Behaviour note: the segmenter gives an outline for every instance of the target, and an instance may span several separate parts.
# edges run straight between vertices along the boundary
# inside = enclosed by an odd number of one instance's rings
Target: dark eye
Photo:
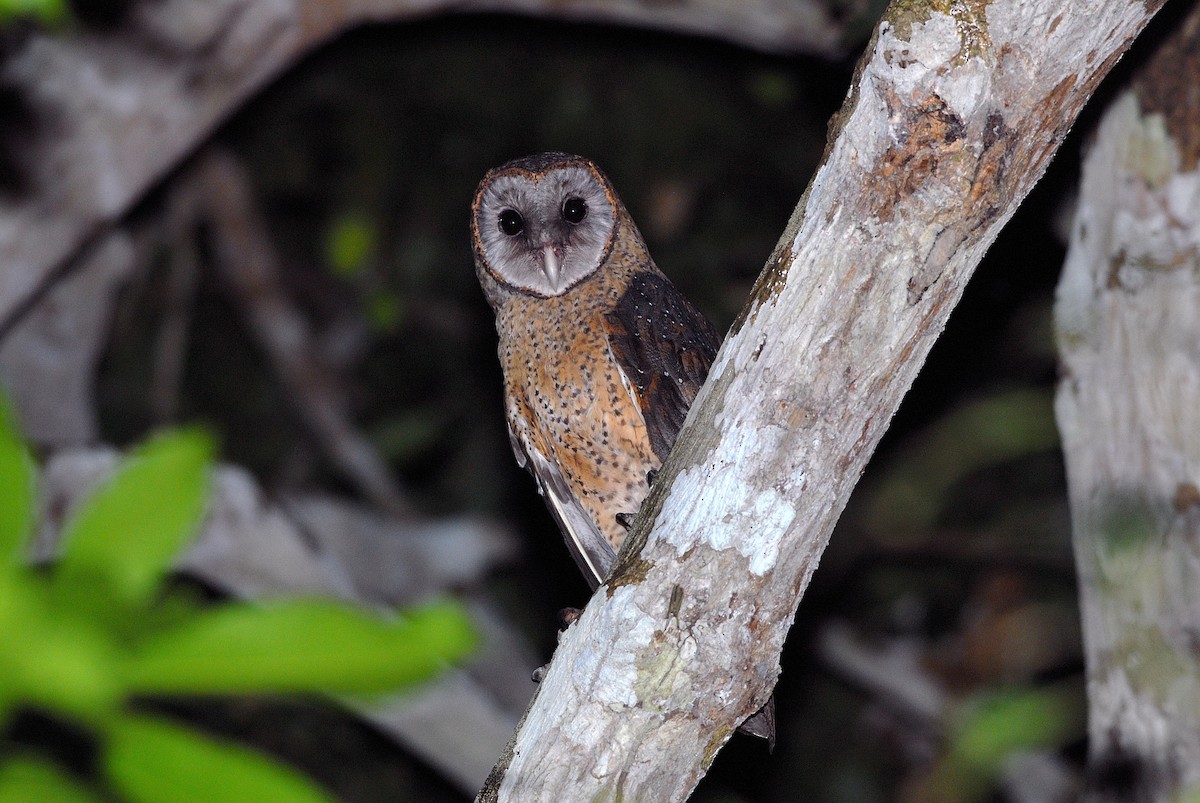
[[[578,224],[586,217],[588,209],[584,200],[577,197],[570,197],[563,202],[561,213],[563,218],[570,224]]]
[[[524,228],[524,221],[521,215],[515,209],[504,209],[500,214],[498,221],[500,230],[505,234],[509,236],[514,236],[520,233]]]

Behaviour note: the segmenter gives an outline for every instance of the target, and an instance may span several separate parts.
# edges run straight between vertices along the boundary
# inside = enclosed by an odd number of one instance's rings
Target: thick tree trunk
[[[687,798],[737,724],[766,700],[777,677],[780,650],[797,606],[850,491],[979,260],[1043,170],[1089,95],[1160,4],[1120,0],[997,0],[991,3],[895,3],[879,26],[836,125],[828,152],[717,360],[674,450],[642,511],[617,568],[564,639],[521,727],[479,797],[479,801],[680,800]]]
[[[1177,801],[1200,792],[1200,254],[1200,10],[1197,6],[1188,21],[1145,68],[1134,89],[1121,95],[1107,112],[1084,166],[1082,190],[1055,310],[1064,367],[1056,404],[1067,464],[1087,663],[1090,749],[1096,801]]]

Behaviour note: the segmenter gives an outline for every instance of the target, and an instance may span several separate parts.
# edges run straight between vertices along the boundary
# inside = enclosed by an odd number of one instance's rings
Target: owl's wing
[[[652,450],[661,461],[666,459],[691,405],[704,382],[720,344],[720,337],[709,321],[660,273],[642,272],[634,277],[614,310],[606,315],[609,345],[622,371],[636,395],[647,427]]]
[[[595,590],[606,576],[616,557],[615,552],[578,501],[557,466],[538,450],[518,437],[510,427],[509,432],[511,444],[519,464],[528,469],[537,481],[539,491],[547,501],[551,513],[563,534],[568,548],[591,588]]]

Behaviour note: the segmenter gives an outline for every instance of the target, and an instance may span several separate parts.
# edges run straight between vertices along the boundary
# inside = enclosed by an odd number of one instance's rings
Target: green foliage
[[[472,631],[457,606],[446,603],[430,605],[390,622],[367,616],[343,605],[324,601],[293,601],[257,608],[230,606],[197,615],[187,623],[147,639],[137,651],[126,680],[140,691],[159,693],[241,693],[283,691],[379,692],[428,679],[444,664],[447,656],[462,656],[473,641]]]
[[[924,533],[930,530],[938,516],[954,501],[950,491],[958,481],[972,472],[998,463],[1058,447],[1059,442],[1052,409],[1052,391],[1022,389],[990,396],[963,405],[945,416],[921,436],[914,438],[873,495],[867,517],[872,530],[908,533]]]
[[[1060,749],[1083,736],[1085,715],[1080,690],[1068,683],[1048,687],[1025,687],[992,691],[977,696],[963,706],[950,739],[949,750],[942,758],[934,773],[933,787],[941,792],[941,799],[968,801],[986,799],[1009,758],[1020,751]]]
[[[207,738],[187,729],[157,719],[128,716],[110,730],[105,758],[105,768],[114,785],[130,800],[139,803],[166,801],[205,803],[278,800],[293,803],[314,803],[330,799],[300,776],[256,753],[229,743]]]
[[[1080,735],[1083,722],[1078,689],[1066,687],[1026,688],[996,691],[984,696],[968,707],[955,733],[953,756],[965,765],[984,773],[994,773],[1011,753],[1018,750],[1059,747]]]
[[[747,89],[756,102],[767,109],[785,110],[796,102],[796,86],[790,75],[786,71],[765,69],[758,71],[750,76],[747,82]]]
[[[1194,785],[1181,792],[1178,799],[1178,803],[1200,803],[1200,786],[1196,786]]]
[[[366,308],[367,318],[375,331],[381,333],[392,332],[398,329],[404,319],[405,307],[403,302],[399,296],[385,291],[379,291],[372,294],[367,301]]]
[[[350,277],[362,273],[368,261],[375,252],[377,236],[373,225],[362,216],[353,214],[343,214],[334,221],[326,239],[326,247],[327,259],[335,274],[344,277]]]
[[[65,0],[0,0],[0,27],[15,19],[26,18],[34,18],[48,25],[60,24],[67,19],[68,12]]]
[[[0,489],[4,489],[4,502],[0,507],[0,566],[9,566],[14,562],[17,552],[28,536],[32,527],[35,495],[35,485],[33,463],[28,451],[17,434],[14,414],[7,400],[0,399]]]
[[[77,782],[65,775],[50,763],[35,757],[18,757],[0,765],[0,801],[21,801],[25,803],[87,803],[99,800]]]
[[[90,497],[63,530],[63,552],[55,573],[54,590],[66,600],[75,594],[84,593],[87,598],[76,600],[80,605],[100,599],[114,606],[110,613],[124,614],[129,608],[144,607],[158,590],[172,558],[188,542],[202,513],[212,448],[209,437],[194,430],[159,436],[146,443],[127,459],[112,480]]]
[[[411,459],[439,444],[445,436],[448,425],[445,410],[426,408],[410,412],[397,414],[382,420],[370,430],[371,439],[383,455],[390,459],[397,460]]]
[[[48,573],[26,567],[23,550],[34,525],[35,473],[30,455],[16,432],[10,408],[0,400],[0,574],[0,728],[20,709],[37,708],[90,727],[99,745],[104,781],[130,801],[323,800],[328,798],[308,780],[258,754],[129,709],[129,700],[150,694],[199,694],[257,692],[384,692],[421,682],[470,651],[477,639],[462,609],[449,602],[436,603],[388,620],[330,601],[288,601],[265,605],[230,603],[206,609],[166,583],[173,558],[194,534],[205,505],[213,447],[209,437],[196,429],[160,435],[129,455],[108,482],[83,503],[64,526],[61,559]],[[0,801],[88,801],[98,797],[43,759],[0,754]]]

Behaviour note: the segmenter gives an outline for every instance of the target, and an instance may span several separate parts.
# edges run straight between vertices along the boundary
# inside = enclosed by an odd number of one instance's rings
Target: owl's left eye
[[[570,197],[563,202],[561,213],[563,218],[570,224],[578,224],[585,218],[588,210],[586,203],[582,198],[576,197]]]
[[[524,221],[520,213],[515,210],[510,208],[502,211],[498,220],[499,227],[503,233],[509,236],[514,236],[520,233],[524,228]]]

